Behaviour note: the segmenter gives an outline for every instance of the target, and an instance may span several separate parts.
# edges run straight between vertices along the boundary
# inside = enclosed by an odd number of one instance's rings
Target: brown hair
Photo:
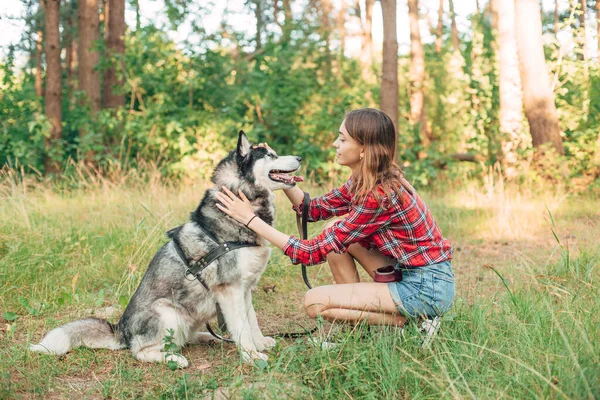
[[[380,201],[381,196],[377,189],[381,188],[386,198],[391,202],[391,194],[395,193],[401,197],[401,186],[411,194],[412,190],[404,178],[404,173],[395,160],[397,141],[395,127],[390,117],[382,111],[371,108],[364,108],[348,112],[345,117],[344,125],[350,136],[364,147],[364,157],[361,162],[360,173],[353,175],[351,189],[354,194],[356,202],[362,202],[371,192]]]

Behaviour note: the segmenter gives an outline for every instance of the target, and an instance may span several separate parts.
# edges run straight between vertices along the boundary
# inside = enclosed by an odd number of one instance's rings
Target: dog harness
[[[180,228],[177,228],[168,232],[167,235],[172,239],[175,248],[179,256],[186,266],[186,271],[185,276],[192,275],[208,290],[209,290],[208,286],[200,274],[213,262],[220,258],[222,256],[231,251],[246,247],[255,247],[260,245],[252,243],[228,241],[223,243],[219,243],[215,236],[200,225],[196,225],[213,241],[219,245],[194,262],[190,263],[181,247],[181,245],[176,234]]]

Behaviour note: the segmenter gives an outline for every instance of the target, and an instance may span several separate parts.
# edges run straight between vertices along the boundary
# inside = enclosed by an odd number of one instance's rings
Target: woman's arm
[[[293,206],[298,207],[302,202],[304,198],[304,193],[298,186],[294,186],[293,188],[288,189],[284,189],[284,192],[292,204]]]

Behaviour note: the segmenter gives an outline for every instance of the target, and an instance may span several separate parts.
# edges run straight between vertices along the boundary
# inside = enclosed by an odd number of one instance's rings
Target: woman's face
[[[343,121],[339,129],[339,136],[332,145],[336,148],[337,160],[340,165],[348,166],[353,169],[359,165],[363,155],[363,146],[351,137],[346,130],[344,122]]]

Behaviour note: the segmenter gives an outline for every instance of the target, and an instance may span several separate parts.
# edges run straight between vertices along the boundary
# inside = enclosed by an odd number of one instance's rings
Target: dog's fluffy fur
[[[260,246],[242,248],[227,253],[207,267],[201,275],[209,290],[191,276],[186,276],[186,266],[176,251],[173,241],[167,242],[156,254],[118,323],[113,325],[105,320],[90,318],[69,323],[50,331],[39,344],[30,345],[30,350],[58,354],[63,354],[76,347],[119,349],[129,348],[137,359],[144,361],[168,362],[174,360],[181,369],[189,364],[186,358],[178,354],[165,353],[163,339],[172,328],[174,343],[179,346],[211,340],[212,336],[202,330],[206,322],[215,318],[217,302],[221,309],[228,329],[246,361],[268,358],[263,352],[276,344],[273,338],[263,336],[258,325],[251,294],[266,267],[271,251],[267,242],[252,231],[226,215],[216,207],[216,193],[222,185],[237,193],[240,188],[252,203],[255,213],[265,222],[272,225],[274,218],[274,190],[292,187],[298,179],[285,173],[296,171],[300,165],[300,158],[293,156],[278,157],[270,148],[251,146],[245,134],[240,132],[237,148],[218,164],[212,176],[215,187],[207,191],[199,206],[191,215],[190,221],[168,233],[176,238],[188,260],[197,260],[218,245],[205,232],[211,232],[218,242],[235,241],[251,243]]]

